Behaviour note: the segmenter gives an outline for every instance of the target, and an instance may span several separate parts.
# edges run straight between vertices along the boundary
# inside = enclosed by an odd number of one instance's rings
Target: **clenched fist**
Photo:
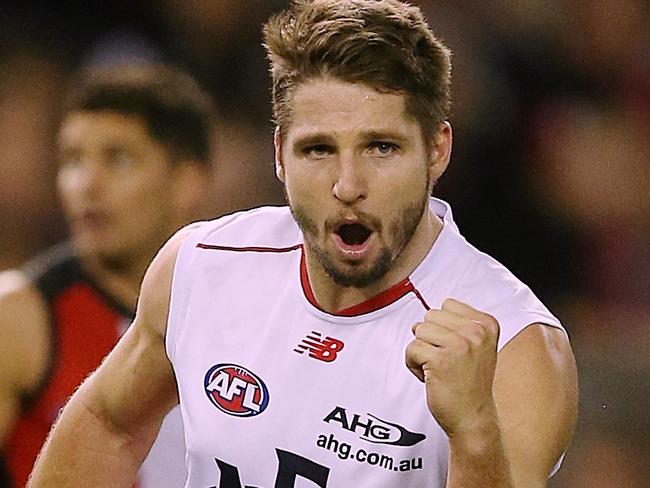
[[[481,423],[488,416],[496,415],[492,390],[497,356],[496,352],[499,333],[499,325],[495,318],[454,299],[446,299],[439,310],[431,309],[425,314],[423,322],[416,323],[412,328],[415,338],[406,348],[406,365],[426,386],[427,403],[431,412],[441,426],[450,437],[468,431]]]

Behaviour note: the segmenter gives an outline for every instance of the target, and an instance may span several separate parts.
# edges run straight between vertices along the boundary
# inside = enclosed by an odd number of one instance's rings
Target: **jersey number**
[[[314,482],[318,486],[322,488],[326,488],[330,469],[313,461],[293,453],[279,449],[276,449],[279,464],[274,486],[274,488],[293,488],[297,477],[299,476]],[[217,459],[215,459],[221,473],[220,483],[218,488],[259,488],[248,485],[242,486],[238,470],[236,467]]]

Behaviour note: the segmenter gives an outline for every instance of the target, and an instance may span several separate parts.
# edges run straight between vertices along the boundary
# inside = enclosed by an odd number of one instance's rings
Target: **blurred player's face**
[[[153,254],[175,229],[174,188],[174,169],[163,146],[151,138],[143,121],[138,117],[110,111],[72,113],[63,121],[59,136],[59,167],[57,181],[58,189],[69,224],[73,241],[80,253],[123,264]]]
[[[449,126],[443,128],[443,150],[438,143],[431,150],[427,148],[417,121],[405,112],[405,96],[393,93],[380,93],[368,85],[348,83],[329,78],[310,80],[298,87],[292,101],[291,121],[283,141],[276,133],[276,155],[278,176],[284,181],[288,200],[295,218],[304,233],[308,259],[315,257],[320,269],[341,286],[363,288],[408,270],[408,257],[431,245],[433,237],[431,231],[428,199],[432,184],[446,168],[450,139]]]

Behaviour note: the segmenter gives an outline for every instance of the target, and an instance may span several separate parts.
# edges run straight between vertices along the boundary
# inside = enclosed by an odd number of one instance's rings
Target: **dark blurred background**
[[[472,243],[503,262],[535,291],[565,323],[574,343],[581,379],[580,416],[575,440],[552,487],[587,488],[650,487],[650,5],[646,0],[463,0],[422,0],[421,4],[434,31],[454,50],[453,115],[455,146],[451,165],[435,192],[452,203],[460,228]],[[93,65],[132,60],[176,62],[190,70],[217,99],[220,117],[217,133],[212,216],[262,204],[283,204],[282,189],[274,177],[269,82],[260,31],[268,15],[286,6],[286,0],[122,0],[53,2],[42,0],[0,4],[0,269],[16,266],[67,234],[53,187],[56,168],[54,145],[63,94],[80,69]]]

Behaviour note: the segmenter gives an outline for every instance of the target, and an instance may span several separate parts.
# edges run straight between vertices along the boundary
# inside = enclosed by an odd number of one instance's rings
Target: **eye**
[[[302,153],[307,157],[315,159],[319,159],[324,158],[332,154],[333,150],[331,146],[324,144],[316,144],[303,148]]]
[[[81,158],[74,156],[67,156],[59,158],[59,170],[67,170],[79,168],[81,165]]]
[[[58,159],[58,165],[59,169],[71,169],[76,168],[80,166],[82,162],[82,155],[81,151],[74,148],[66,148],[59,152]]]
[[[122,148],[112,148],[107,151],[107,159],[111,166],[118,168],[128,168],[134,165],[135,159],[131,153],[131,152],[126,150]]]
[[[372,153],[381,156],[387,156],[392,154],[396,152],[400,147],[396,144],[391,142],[385,141],[375,141],[370,144],[369,148]]]

